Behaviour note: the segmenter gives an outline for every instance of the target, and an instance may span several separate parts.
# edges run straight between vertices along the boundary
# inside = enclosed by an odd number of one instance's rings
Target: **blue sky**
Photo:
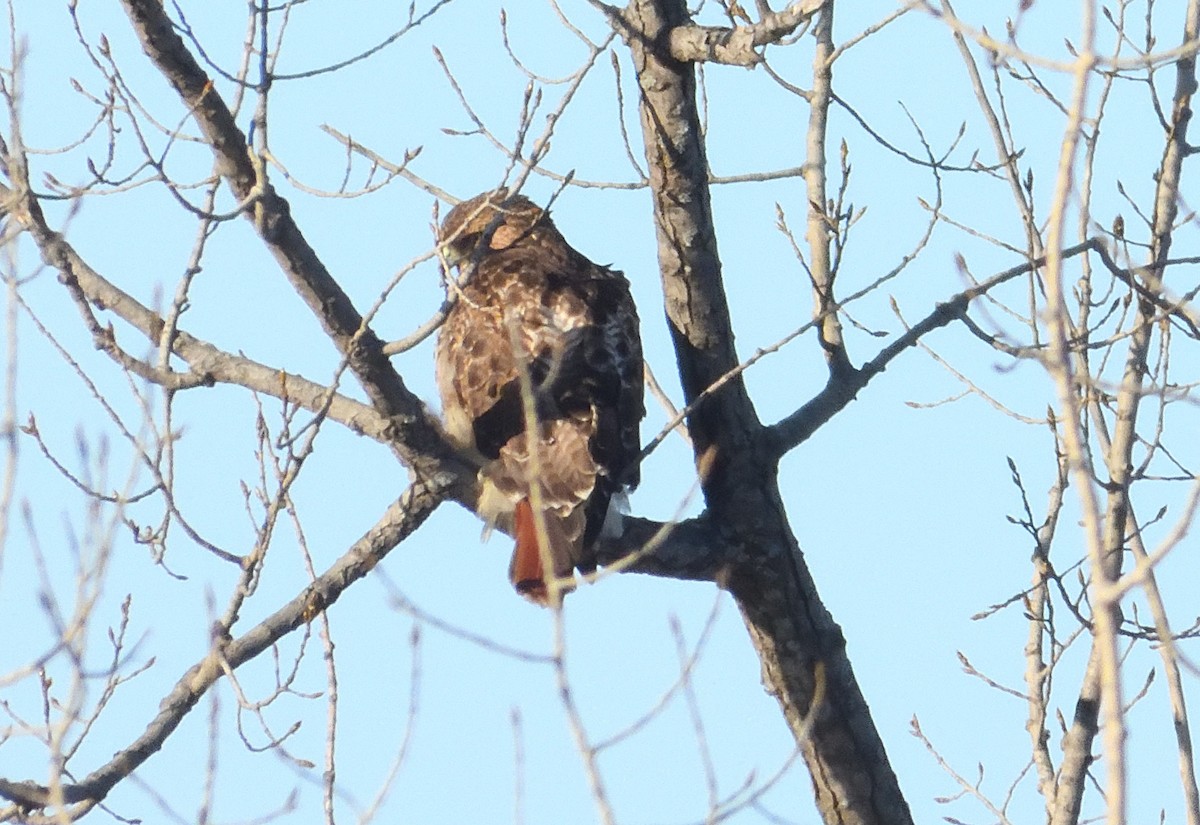
[[[1020,690],[1027,625],[1015,605],[982,622],[970,617],[1028,586],[1030,542],[1005,516],[1021,512],[1005,459],[1017,461],[1038,515],[1055,470],[1048,431],[1004,417],[977,396],[931,407],[964,387],[924,352],[910,350],[782,466],[787,512],[827,605],[844,629],[860,683],[917,820],[993,821],[971,800],[940,804],[959,789],[908,728],[913,716],[951,766],[999,801],[1029,759],[1024,704],[963,673],[957,652],[997,681]],[[412,723],[406,756],[379,822],[595,822],[584,771],[570,738],[551,669],[450,634],[396,607],[393,587],[428,615],[507,647],[545,654],[552,644],[551,616],[516,599],[506,583],[507,539],[480,544],[476,519],[448,504],[330,612],[338,666],[338,821],[349,822],[375,795]],[[679,694],[650,723],[599,760],[619,823],[702,823],[709,800],[701,751],[711,752],[721,797],[776,773],[793,748],[732,601],[714,586],[624,575],[579,589],[565,610],[571,684],[590,736],[604,740],[651,709],[680,673],[673,622],[690,649],[713,619],[692,680],[704,738]],[[506,162],[483,138],[446,133],[471,128],[431,50],[436,44],[477,113],[499,137],[511,140],[526,80],[503,53],[497,4],[456,2],[376,56],[343,71],[277,84],[271,99],[271,151],[307,187],[336,190],[345,174],[345,150],[319,128],[327,123],[394,161],[422,146],[412,170],[462,198],[498,184]],[[218,754],[214,822],[248,822],[296,799],[284,822],[317,822],[325,735],[325,668],[315,638],[301,663],[294,690],[266,711],[276,735],[302,722],[285,747],[311,771],[273,753],[250,753],[238,736],[236,700],[226,684],[190,714],[176,735],[107,801],[120,816],[173,822],[144,788],[153,788],[185,822],[197,820],[211,740]],[[212,599],[221,611],[236,573],[176,532],[163,569],[119,525],[93,626],[92,672],[103,670],[105,634],[131,596],[129,671],[154,664],[118,691],[71,766],[86,774],[143,729],[168,687],[207,649]],[[855,47],[836,67],[836,90],[888,140],[915,155],[923,152],[902,103],[939,153],[967,126],[955,162],[996,160],[946,26],[917,11]],[[216,232],[182,324],[212,343],[321,382],[333,375],[338,356],[243,220]],[[743,358],[804,323],[811,306],[805,275],[774,225],[777,202],[801,233],[806,194],[795,179],[716,188],[713,198],[726,280]],[[17,496],[34,510],[30,528],[15,514],[0,562],[0,626],[7,629],[0,674],[38,655],[53,637],[38,599],[34,546],[68,600],[75,559],[98,534],[77,492],[22,439]],[[289,185],[276,170],[273,178],[313,246],[360,307],[367,307],[406,262],[429,249],[432,197],[401,180],[358,198],[319,197]],[[210,541],[242,554],[255,536],[240,484],[256,484],[255,401],[242,390],[216,387],[178,398],[178,498],[187,517]],[[185,268],[196,228],[161,186],[149,185],[48,211],[92,266],[146,303],[162,303]],[[851,201],[868,209],[852,233],[839,287],[846,295],[891,270],[922,234],[933,176],[898,160],[836,108],[831,121],[830,159],[844,138],[852,159]],[[322,570],[376,520],[407,483],[405,472],[382,446],[327,424],[293,495],[316,566]],[[555,221],[578,250],[628,273],[641,311],[648,360],[677,403],[646,190],[567,189],[555,203]],[[74,39],[66,4],[19,0],[13,6],[24,59],[23,133],[30,147],[59,147],[77,138],[96,113],[69,82],[100,95],[104,85]],[[706,68],[710,163],[719,175],[800,165],[808,109],[757,70]],[[111,488],[126,483],[132,454],[73,371],[23,315],[20,324],[18,421],[33,413],[48,444],[71,467],[93,466],[106,439]],[[1020,261],[946,225],[903,275],[850,308],[864,328],[897,334],[892,295],[910,323],[962,287],[956,254],[981,278]],[[590,180],[633,180],[620,140],[613,72],[603,56],[559,124],[546,166]],[[1119,84],[1097,162],[1095,220],[1131,215],[1114,182],[1145,204],[1162,145],[1143,91]],[[298,4],[284,39],[280,71],[302,73],[364,50],[403,22],[396,3]],[[1162,680],[1130,713],[1131,820],[1183,820]],[[28,244],[19,244],[13,265],[26,300],[124,417],[139,416],[126,381],[92,345],[65,293]],[[1042,417],[1054,389],[1035,363],[1011,364],[958,327],[929,336],[933,350],[1021,415]],[[84,0],[77,13],[88,39],[106,35],[126,83],[164,124],[181,123],[184,112],[142,54],[117,4]],[[752,368],[746,378],[764,420],[785,416],[823,386],[825,366],[811,334]],[[1042,209],[1049,202],[1062,116],[1035,93],[1013,84],[1005,101]],[[538,74],[569,74],[585,54],[545,3],[508,9],[510,46]],[[1021,228],[1005,184],[976,175],[945,176],[948,215],[1019,245]],[[693,485],[691,457],[681,439],[670,438],[646,464],[633,512],[668,519]],[[282,528],[239,626],[243,630],[296,593],[306,580],[297,538]],[[427,319],[441,300],[437,268],[430,262],[407,274],[376,320],[380,335],[398,339]],[[232,69],[242,50],[244,3],[183,4],[212,61]],[[1021,20],[1021,45],[1061,61],[1078,28],[1076,6],[1041,1]],[[1196,616],[1194,539],[1164,563],[1160,577],[1180,627]],[[815,822],[808,776],[798,763],[762,797],[766,810],[788,822]],[[102,134],[63,154],[33,157],[34,172],[77,184],[106,149]],[[0,776],[43,779],[47,769],[39,745],[16,735],[0,743]],[[409,386],[434,405],[430,344],[395,359]],[[880,0],[839,7],[837,40],[887,16],[897,4]],[[170,154],[167,168],[182,180],[202,180],[211,170],[205,148],[184,144]],[[1084,641],[1067,652],[1055,704],[1069,719]],[[803,85],[812,51],[807,39],[776,54],[778,70]],[[12,712],[38,719],[37,684],[28,680],[0,690]],[[270,690],[275,666],[267,655],[238,674],[251,698]],[[1042,807],[1028,775],[1017,789],[1011,821],[1037,821]],[[1158,658],[1143,645],[1127,660],[1127,695],[1133,695]],[[587,2],[562,3],[573,24],[599,38],[605,23]],[[959,11],[997,33],[1018,3]],[[638,140],[630,66],[620,44],[625,125]],[[868,360],[887,339],[848,330],[854,362]],[[1063,568],[1083,554],[1082,538],[1066,528],[1054,550]],[[1160,4],[1161,44],[1174,44],[1182,3]],[[137,158],[128,125],[119,136],[116,169],[130,171]],[[1165,484],[1143,505],[1145,518],[1183,492]],[[556,185],[533,175],[525,193],[544,202]],[[667,418],[652,400],[642,434],[647,440]],[[159,503],[133,505],[131,517],[153,523]],[[1195,228],[1180,231],[1177,254],[1191,254]],[[72,672],[61,656],[50,667],[61,687]],[[281,644],[283,668],[298,654],[300,638]],[[278,428],[279,404],[262,400],[268,426]],[[733,823],[770,822],[761,811],[743,810]],[[354,159],[349,186],[362,185],[366,164]],[[251,742],[265,741],[253,718],[242,715]],[[1178,375],[1195,368],[1195,356],[1180,350]],[[1047,72],[1047,84],[1062,93],[1069,78]],[[544,109],[553,108],[562,88],[549,85]],[[117,329],[134,353],[145,344]]]

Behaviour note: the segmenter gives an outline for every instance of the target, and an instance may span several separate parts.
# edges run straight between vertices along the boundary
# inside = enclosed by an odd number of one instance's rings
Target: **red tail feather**
[[[536,524],[530,501],[526,498],[517,503],[513,515],[514,535],[516,539],[516,545],[510,565],[510,580],[518,592],[535,602],[542,605],[548,604],[548,593],[537,535]]]

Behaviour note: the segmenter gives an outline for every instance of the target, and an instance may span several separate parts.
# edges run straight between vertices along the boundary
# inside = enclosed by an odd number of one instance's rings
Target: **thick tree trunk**
[[[717,580],[734,595],[762,662],[765,686],[776,696],[812,774],[818,806],[825,823],[911,823],[911,816],[848,661],[843,634],[822,604],[786,517],[776,481],[777,463],[740,376],[701,402],[687,419],[697,457],[712,455],[703,486],[714,536],[727,545],[729,564]],[[708,168],[697,109],[694,67],[670,57],[667,45],[671,30],[690,24],[684,0],[633,0],[625,13],[625,36],[630,46],[641,92],[640,112],[651,183],[666,308],[687,403],[691,402],[738,363],[724,290],[708,191]]]

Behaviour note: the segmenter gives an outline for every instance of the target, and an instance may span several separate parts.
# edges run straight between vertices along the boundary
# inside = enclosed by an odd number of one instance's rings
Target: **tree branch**
[[[667,43],[671,56],[680,62],[712,62],[722,64],[749,67],[757,65],[763,58],[757,50],[766,45],[777,43],[794,32],[827,5],[827,0],[802,0],[779,12],[767,12],[756,24],[733,27],[717,27],[694,25],[676,26],[669,31]]]
[[[946,302],[938,304],[927,316],[915,324],[860,368],[843,373],[832,373],[824,389],[798,409],[766,430],[767,452],[777,459],[809,438],[838,412],[854,400],[860,391],[906,349],[915,345],[927,333],[946,326],[963,316],[971,301],[999,285],[1042,266],[1046,262],[1043,257],[1008,269],[959,293]],[[1093,238],[1062,251],[1061,256],[1065,260],[1087,251],[1102,249],[1100,242]]]
[[[1133,479],[1133,453],[1138,444],[1137,419],[1149,366],[1148,360],[1153,332],[1154,302],[1143,298],[1137,302],[1137,314],[1117,398],[1113,431],[1104,459],[1109,474],[1101,544],[1093,556],[1094,608],[1098,617],[1113,625],[1120,621],[1119,593],[1112,589],[1118,579],[1131,517],[1130,489]],[[1125,776],[1118,775],[1123,765],[1123,710],[1120,706],[1119,674],[1114,673],[1115,638],[1110,634],[1094,633],[1087,677],[1078,701],[1075,721],[1066,736],[1058,797],[1052,821],[1057,825],[1079,821],[1086,775],[1091,763],[1101,697],[1109,700],[1104,708],[1105,752],[1109,770],[1110,820],[1124,816]],[[1162,160],[1156,176],[1155,206],[1151,223],[1150,265],[1151,283],[1156,288],[1164,276],[1175,231],[1183,163],[1188,154],[1187,131],[1192,115],[1191,103],[1197,88],[1195,52],[1178,59],[1171,121]],[[1183,734],[1179,752],[1179,765],[1188,799],[1189,819],[1195,820],[1198,803],[1186,717],[1175,719],[1177,735]],[[1192,45],[1200,34],[1200,2],[1189,0],[1182,29],[1184,47]]]
[[[450,491],[450,487],[417,482],[384,512],[383,516],[328,569],[284,606],[236,639],[215,639],[209,653],[181,677],[160,705],[159,712],[136,741],[114,755],[112,759],[78,783],[62,787],[62,801],[67,804],[99,802],[119,783],[161,748],[189,712],[228,668],[235,669],[259,655],[287,634],[311,620],[335,603],[347,588],[370,572],[390,551],[417,529]],[[50,789],[30,781],[16,782],[0,778],[0,794],[21,809],[43,808],[55,801]]]
[[[408,389],[383,352],[382,343],[323,264],[291,216],[288,201],[277,194],[266,177],[266,164],[251,153],[245,137],[212,82],[176,33],[162,3],[155,0],[121,0],[148,57],[169,82],[193,116],[215,156],[217,168],[238,200],[252,205],[245,213],[293,286],[313,312],[361,384],[378,412],[388,420],[393,433],[392,442],[408,464],[424,474],[440,472],[440,462],[451,458],[453,452],[419,399]]]
[[[667,314],[686,401],[690,403],[712,384],[738,365],[733,330],[723,284],[707,180],[708,166],[695,99],[695,79],[691,64],[680,64],[643,45],[657,42],[664,32],[687,21],[683,3],[638,1],[632,4],[625,15],[641,34],[629,40],[642,96],[639,109],[651,182],[654,214]],[[703,456],[713,445],[719,449],[718,462],[734,457],[760,426],[741,377],[735,378],[719,396],[710,397],[688,416],[695,456]]]
[[[244,357],[228,353],[179,329],[174,335],[172,351],[186,362],[194,373],[207,379],[196,386],[210,386],[215,383],[233,384],[295,404],[316,413],[322,413],[353,430],[383,443],[391,443],[389,423],[373,408],[338,393],[331,393],[330,388]],[[151,343],[158,343],[164,327],[162,318],[94,270],[62,236],[47,225],[44,216],[26,187],[20,187],[25,197],[0,184],[0,194],[10,215],[25,228],[38,246],[45,262],[60,273],[59,277],[70,289],[78,290],[88,302],[111,312],[141,332]],[[161,376],[150,376],[159,384]]]
[[[601,537],[596,548],[596,559],[605,567],[619,565],[622,572],[633,572],[684,580],[719,581],[735,556],[734,550],[721,538],[709,516],[704,514],[698,517],[675,523],[661,522],[640,518],[625,518],[623,535],[617,540]]]
[[[806,267],[813,292],[813,315],[818,324],[818,339],[831,374],[836,375],[849,372],[851,367],[838,313],[830,310],[836,305],[834,289],[837,267],[831,257],[831,238],[839,231],[836,205],[827,197],[827,162],[826,151],[829,109],[832,98],[833,65],[833,4],[822,10],[814,30],[816,44],[813,62],[813,86],[809,96],[810,114],[806,137],[805,179],[807,196],[806,237],[808,245],[808,259]],[[843,155],[843,177],[849,174]]]
[[[768,690],[775,695],[813,777],[819,810],[827,823],[911,823],[911,817],[847,658],[844,637],[823,605],[786,517],[777,483],[775,458],[763,449],[763,431],[740,375],[723,284],[709,197],[706,154],[697,106],[694,65],[681,62],[663,45],[669,32],[690,23],[684,0],[635,0],[613,25],[624,25],[641,93],[639,110],[651,187],[666,310],[686,401],[690,406],[719,380],[726,384],[690,409],[688,425],[698,464],[712,464],[701,476],[712,531],[729,550],[717,580],[734,595],[761,661]]]

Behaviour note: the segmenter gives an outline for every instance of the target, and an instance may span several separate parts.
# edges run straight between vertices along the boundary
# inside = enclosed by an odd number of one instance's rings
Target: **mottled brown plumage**
[[[452,208],[439,230],[439,243],[448,265],[460,267],[459,284],[450,286],[455,303],[438,335],[437,376],[448,433],[463,447],[477,451],[488,461],[481,472],[480,515],[517,538],[509,575],[518,591],[540,604],[549,603],[571,587],[575,568],[588,573],[596,568],[592,547],[600,533],[618,523],[609,512],[613,497],[638,482],[639,423],[644,414],[642,364],[637,314],[623,274],[593,263],[569,246],[545,212],[523,196],[508,196],[503,190],[477,196]],[[526,400],[533,405],[538,423],[537,449],[531,456],[525,416]],[[539,491],[547,543],[539,546],[533,509]],[[528,397],[520,391],[525,370],[533,393]]]

